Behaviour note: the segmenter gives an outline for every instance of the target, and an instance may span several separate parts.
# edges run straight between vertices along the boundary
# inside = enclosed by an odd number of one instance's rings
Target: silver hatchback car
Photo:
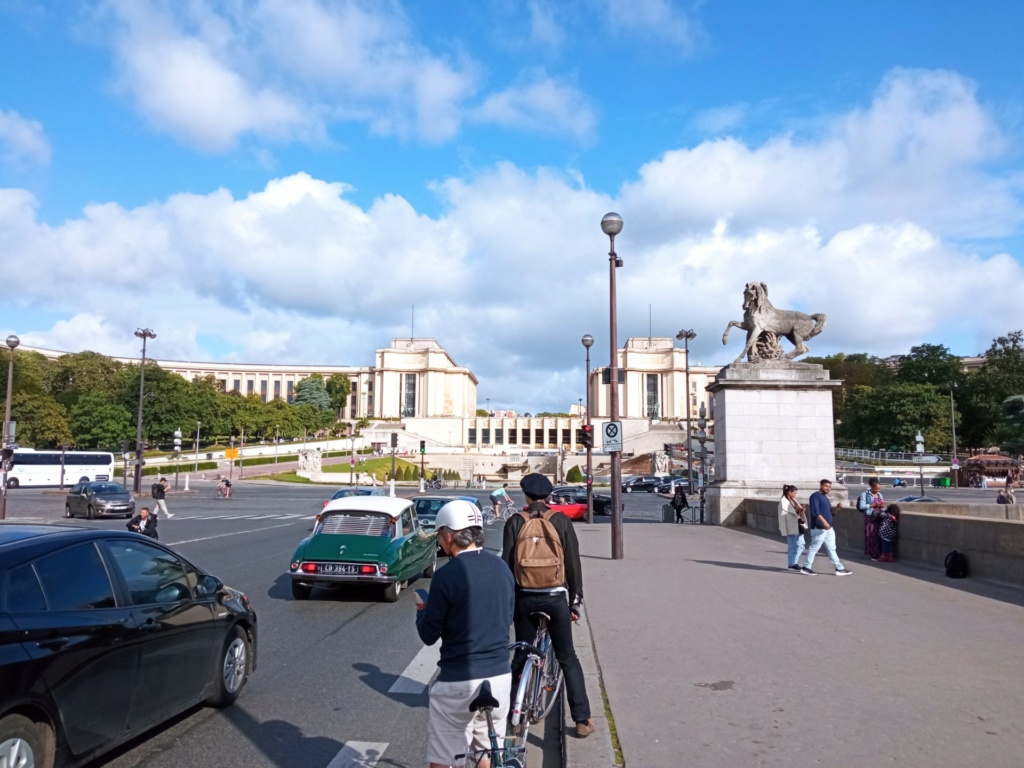
[[[129,491],[120,483],[106,482],[85,482],[76,484],[67,494],[65,508],[65,518],[71,518],[81,515],[91,519],[100,516],[122,516],[129,519],[135,515],[135,502]]]

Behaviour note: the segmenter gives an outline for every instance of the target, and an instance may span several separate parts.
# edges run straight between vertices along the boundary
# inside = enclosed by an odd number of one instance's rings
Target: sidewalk
[[[600,684],[602,680],[625,766],[640,768],[675,765],[730,768],[745,766],[984,766],[1024,766],[1024,657],[1020,652],[1024,629],[1024,591],[971,581],[955,582],[938,572],[900,564],[882,565],[839,551],[852,576],[836,579],[826,557],[816,557],[814,578],[785,570],[785,541],[737,529],[629,522],[624,531],[626,560],[611,562],[608,524],[577,525],[583,560],[587,623],[576,632],[594,713],[602,714]],[[614,762],[607,719],[595,716],[599,731],[583,742],[566,734],[567,765],[576,768],[609,768]],[[586,666],[591,633],[601,676]]]

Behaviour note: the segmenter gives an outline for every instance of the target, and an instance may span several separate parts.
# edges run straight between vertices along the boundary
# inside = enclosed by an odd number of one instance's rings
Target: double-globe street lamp
[[[140,390],[137,421],[136,452],[136,465],[133,486],[134,493],[140,493],[142,485],[143,455],[143,444],[142,439],[143,427],[144,380],[146,356],[146,345],[147,339],[156,339],[156,334],[151,329],[144,328],[135,330],[134,335],[142,340],[142,351],[140,373]]]
[[[20,343],[20,338],[13,334],[6,337],[6,343],[10,350],[10,354],[6,389],[5,412],[0,448],[6,449],[11,442],[10,429],[12,397],[14,353],[15,349]],[[2,478],[0,482],[0,520],[5,519],[8,488],[7,487],[8,461],[3,459]]]
[[[615,249],[615,238],[623,229],[623,218],[618,214],[610,211],[601,220],[601,229],[610,239],[609,263],[610,285],[610,317],[609,414],[610,422],[619,423],[618,382],[617,331],[616,269],[622,266],[622,261],[617,255]],[[611,467],[611,501],[612,531],[611,554],[613,560],[623,559],[623,519],[621,503],[621,451],[610,451]]]
[[[691,423],[691,395],[690,388],[688,342],[696,337],[696,331],[683,329],[677,333],[676,339],[684,341],[685,369],[686,407],[686,440],[687,462],[687,491],[692,493],[693,487],[692,448]]]
[[[590,429],[590,438],[587,442],[586,449],[586,470],[587,520],[588,525],[593,523],[593,473],[592,462],[593,436],[591,415],[592,411],[590,396],[590,371],[591,367],[590,356],[590,349],[594,343],[593,335],[587,334],[582,337],[581,343],[586,348],[586,374],[585,383],[586,405],[586,424]]]

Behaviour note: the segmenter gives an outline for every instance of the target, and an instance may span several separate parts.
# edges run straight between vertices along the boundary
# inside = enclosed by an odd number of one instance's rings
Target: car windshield
[[[415,508],[416,514],[421,522],[433,524],[439,510],[446,504],[448,500],[442,499],[421,499],[415,501]]]
[[[338,535],[392,536],[392,518],[388,515],[377,513],[345,510],[325,513],[322,517],[317,534]]]
[[[90,486],[93,492],[98,495],[128,494],[127,489],[118,484],[111,484],[94,484]]]
[[[331,498],[332,500],[350,497],[367,496],[373,495],[373,491],[371,489],[357,488],[343,488],[335,492]]]

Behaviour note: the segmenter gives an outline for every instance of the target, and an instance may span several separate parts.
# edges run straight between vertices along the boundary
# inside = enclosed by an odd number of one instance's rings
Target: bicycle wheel
[[[495,514],[492,506],[487,506],[482,508],[481,512],[482,520],[485,526],[490,524],[494,522],[495,518]]]
[[[512,727],[512,734],[517,741],[524,740],[530,724],[535,692],[539,679],[535,656],[529,656],[524,665],[510,715],[510,723]]]
[[[540,682],[536,716],[537,721],[545,719],[552,710],[560,695],[563,678],[549,634],[544,637],[544,645],[539,646],[546,652]]]

